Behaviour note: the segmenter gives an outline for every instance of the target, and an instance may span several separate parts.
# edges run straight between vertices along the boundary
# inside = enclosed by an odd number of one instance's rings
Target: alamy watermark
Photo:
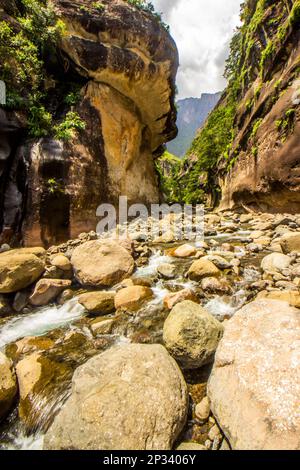
[[[96,231],[100,235],[107,233],[113,238],[126,238],[131,237],[148,240],[157,240],[160,236],[162,240],[202,240],[204,232],[204,205],[158,204],[152,204],[148,207],[144,204],[139,203],[128,206],[128,198],[120,195],[118,207],[108,203],[100,205],[97,209],[96,215],[100,218]]]
[[[4,81],[0,80],[0,105],[5,105],[6,103],[6,85]]]

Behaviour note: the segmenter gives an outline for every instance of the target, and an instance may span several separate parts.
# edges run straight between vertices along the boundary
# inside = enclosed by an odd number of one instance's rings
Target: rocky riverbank
[[[128,238],[116,241],[109,234],[100,238],[93,232],[80,235],[78,239],[45,250],[41,247],[12,250],[8,245],[2,245],[0,257],[0,377],[0,448],[89,449],[183,449],[207,450],[250,449],[299,449],[299,397],[300,393],[299,356],[300,322],[300,216],[294,215],[221,212],[205,215],[204,239],[176,241],[178,216],[167,216],[159,225],[164,232],[151,239],[149,230],[154,220],[139,220],[128,225]]]

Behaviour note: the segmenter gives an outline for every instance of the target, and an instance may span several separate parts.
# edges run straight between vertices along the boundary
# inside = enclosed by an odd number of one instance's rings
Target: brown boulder
[[[94,292],[88,292],[79,296],[78,301],[89,313],[98,314],[104,314],[102,315],[108,314],[114,311],[114,306],[115,292],[96,291]]]
[[[170,310],[177,304],[185,300],[189,300],[194,302],[198,302],[197,297],[195,293],[190,289],[184,289],[175,293],[168,294],[164,299],[164,307]]]
[[[84,243],[75,249],[72,255],[71,260],[77,280],[83,285],[98,287],[103,287],[112,286],[120,282],[132,274],[134,267],[134,260],[127,250],[121,247],[117,242],[108,240],[106,241],[97,240]]]
[[[48,418],[46,411],[50,412],[51,406],[55,406],[55,402],[51,402],[57,384],[70,374],[70,366],[62,362],[57,362],[48,358],[39,352],[34,352],[23,359],[16,365],[16,371],[19,387],[20,398],[19,407],[19,417],[25,423],[26,428],[31,429],[39,425],[44,425]]]
[[[33,293],[30,297],[30,303],[35,306],[43,306],[55,300],[60,293],[65,289],[71,286],[71,281],[67,280],[53,279],[41,279],[36,285]]]
[[[190,257],[195,256],[197,252],[196,248],[190,245],[186,244],[177,248],[174,252],[174,256],[180,258],[186,258]]]
[[[190,301],[183,301],[174,307],[164,323],[163,332],[163,339],[168,351],[180,365],[184,369],[195,369],[212,362],[216,350],[223,333],[223,328],[222,324],[203,308],[199,305]]]
[[[152,289],[147,287],[141,286],[134,286],[126,288],[119,290],[115,297],[115,308],[117,309],[121,308],[125,309],[134,310],[138,309],[143,303],[153,297],[153,293]]]
[[[19,250],[12,250],[13,252],[10,251],[0,254],[0,293],[11,293],[16,292],[30,285],[40,277],[44,271],[45,268],[44,263],[40,258],[30,253],[26,254],[19,252]]]
[[[221,274],[219,269],[216,267],[214,263],[207,259],[205,259],[201,258],[200,260],[194,261],[188,271],[188,275],[191,280],[198,281],[206,277],[213,277],[218,276]]]

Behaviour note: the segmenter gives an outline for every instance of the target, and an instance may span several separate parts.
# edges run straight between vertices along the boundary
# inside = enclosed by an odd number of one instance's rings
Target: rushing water
[[[149,263],[145,266],[139,267],[136,272],[135,275],[137,277],[149,277],[153,276],[157,274],[157,268],[162,264],[166,263],[170,264],[174,263],[174,258],[170,257],[171,256],[162,255],[160,249],[154,253],[149,259]]]
[[[38,311],[27,315],[23,314],[15,317],[7,322],[0,330],[0,348],[23,337],[32,336],[40,336],[58,327],[66,325],[82,317],[86,310],[78,303],[76,299],[72,299],[61,306],[53,306],[39,309]]]

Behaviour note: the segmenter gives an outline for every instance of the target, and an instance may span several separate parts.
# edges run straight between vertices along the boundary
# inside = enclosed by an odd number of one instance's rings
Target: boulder
[[[287,290],[279,291],[281,290],[276,291],[276,290],[268,292],[269,291],[264,291],[258,294],[257,298],[259,299],[261,298],[270,299],[287,302],[290,305],[297,308],[300,308],[300,294],[299,290],[298,290],[295,285],[296,290]]]
[[[172,279],[175,277],[176,271],[176,266],[173,265],[168,263],[164,263],[160,265],[159,265],[157,269],[157,273],[164,278],[168,279]]]
[[[33,254],[20,253],[19,250],[13,250],[0,254],[0,293],[11,293],[16,292],[32,284],[41,276],[45,269],[44,262],[39,258]]]
[[[51,265],[60,269],[65,272],[68,272],[72,270],[72,266],[70,261],[65,255],[59,254],[58,255],[54,255],[51,259]]]
[[[43,306],[55,300],[60,293],[65,289],[71,286],[71,281],[67,280],[53,279],[40,279],[36,285],[33,293],[30,297],[30,303],[35,306]]]
[[[216,267],[214,263],[207,259],[205,259],[201,258],[201,259],[194,261],[188,271],[188,275],[191,280],[198,281],[206,277],[212,277],[219,276],[220,274],[220,270]]]
[[[197,250],[195,247],[188,244],[184,244],[176,249],[174,252],[174,256],[180,258],[186,258],[191,257],[196,255],[197,251]]]
[[[291,449],[300,449],[300,424],[299,405],[300,383],[299,350],[300,328],[299,310],[289,306],[287,303],[274,300],[256,300],[241,309],[227,322],[225,332],[217,350],[214,366],[208,384],[208,394],[212,411],[233,449],[246,450]]]
[[[296,252],[300,252],[300,232],[292,232],[290,233],[286,233],[280,240],[281,245],[284,252],[285,253]]]
[[[279,253],[271,253],[271,254],[264,257],[261,263],[261,267],[264,272],[276,272],[276,271],[280,272],[289,267],[292,261],[290,257],[286,255]]]
[[[127,344],[113,347],[101,354],[94,357],[78,368],[73,375],[71,395],[54,420],[44,439],[44,449],[117,450],[170,450],[183,428],[187,419],[188,399],[187,387],[179,368],[162,345]]]
[[[115,292],[96,291],[94,292],[89,292],[82,294],[78,297],[78,301],[89,313],[96,314],[104,314],[102,315],[108,314],[114,311],[115,307],[114,306]]]
[[[264,236],[265,234],[265,232],[260,230],[258,230],[251,232],[251,234],[249,236],[252,240],[256,240]]]
[[[183,289],[183,290],[173,293],[168,294],[164,299],[164,307],[170,310],[177,304],[185,300],[190,300],[197,303],[198,301],[196,294],[190,289]]]
[[[10,410],[16,396],[17,392],[17,387],[15,375],[12,365],[12,362],[0,351],[0,421],[4,418]]]
[[[196,405],[195,410],[195,415],[197,419],[204,422],[208,420],[210,413],[210,404],[207,396],[205,396],[201,401],[201,402]]]
[[[125,309],[136,310],[147,300],[151,299],[153,296],[153,292],[151,288],[142,286],[133,286],[122,289],[118,291],[115,297],[115,308],[118,309],[122,308]]]
[[[167,230],[160,236],[156,237],[153,241],[154,244],[166,244],[175,242],[178,237],[178,235],[175,230]]]
[[[45,409],[49,412],[52,406],[56,403],[51,401],[54,397],[55,388],[60,381],[70,374],[70,366],[63,362],[57,362],[47,357],[39,352],[34,352],[23,359],[16,365],[16,371],[19,387],[20,400],[19,405],[19,416],[25,425],[27,429],[32,429],[38,426],[44,425],[48,417]]]
[[[208,260],[212,262],[216,267],[222,270],[229,269],[231,268],[231,264],[226,259],[221,256],[217,255],[208,255],[204,257],[203,256],[202,260]]]
[[[83,285],[105,287],[112,286],[120,282],[132,274],[134,267],[134,261],[132,257],[125,248],[121,247],[117,242],[108,240],[107,241],[96,240],[85,243],[76,248],[73,253],[71,259],[71,263],[74,269],[77,280]]]
[[[208,278],[204,278],[201,282],[201,287],[205,292],[215,294],[229,294],[233,291],[230,285],[227,281],[226,279],[220,279],[213,277],[206,277]]]
[[[203,308],[199,305],[191,301],[183,301],[174,307],[164,323],[163,332],[163,339],[167,349],[183,369],[193,369],[198,368],[209,363],[213,360],[216,349],[223,333],[223,328],[222,324]]]

